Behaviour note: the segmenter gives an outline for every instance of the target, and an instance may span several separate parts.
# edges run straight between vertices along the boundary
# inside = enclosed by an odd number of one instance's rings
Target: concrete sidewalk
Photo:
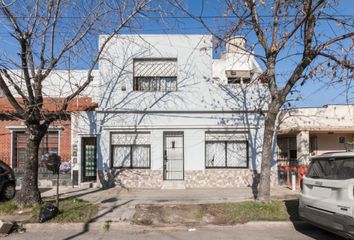
[[[126,200],[137,201],[143,203],[162,203],[166,202],[173,203],[209,203],[232,202],[237,202],[255,198],[250,187],[217,189],[212,188],[204,189],[181,189],[175,190],[167,189],[125,189],[117,187],[108,189],[96,188],[82,188],[62,187],[60,190],[61,197],[65,198],[68,197],[77,197],[95,203],[99,203],[106,202],[115,198],[118,200]],[[292,198],[297,196],[298,192],[291,191],[289,188],[282,186],[271,188],[271,195],[273,198],[282,199]],[[42,192],[42,197],[50,197],[55,195],[55,189],[49,189],[46,191]]]
[[[99,210],[98,214],[92,221],[99,222],[111,221],[116,222],[129,222],[132,218],[135,212],[135,206],[138,204],[147,204],[151,203],[156,204],[195,204],[212,203],[233,202],[237,202],[254,199],[251,188],[214,189],[194,189],[172,190],[150,189],[134,189],[130,190],[119,188],[104,189],[96,188],[90,188],[86,189],[74,188],[61,188],[61,198],[76,197],[99,205]],[[285,187],[280,186],[278,187],[272,188],[271,193],[272,197],[278,199],[283,199],[296,198],[298,193],[292,191]],[[50,197],[54,195],[56,190],[52,189],[42,193],[42,197]]]

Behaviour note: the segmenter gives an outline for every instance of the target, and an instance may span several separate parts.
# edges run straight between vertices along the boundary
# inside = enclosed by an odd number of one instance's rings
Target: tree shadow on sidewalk
[[[69,236],[63,239],[63,240],[67,240],[74,239],[89,232],[90,228],[90,224],[94,222],[108,214],[113,212],[115,210],[127,204],[128,204],[134,200],[129,200],[121,204],[114,206],[110,208],[104,212],[91,219],[90,221],[86,222],[82,230],[79,232],[71,236]]]

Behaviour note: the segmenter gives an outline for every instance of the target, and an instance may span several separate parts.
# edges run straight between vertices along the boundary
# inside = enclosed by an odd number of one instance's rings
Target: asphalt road
[[[255,223],[241,225],[221,227],[223,226],[185,227],[151,228],[152,227],[139,227],[128,225],[116,224],[111,224],[108,230],[104,228],[103,224],[80,225],[70,224],[61,225],[57,224],[49,225],[45,224],[41,225],[35,225],[27,227],[27,232],[22,234],[16,233],[9,235],[4,239],[34,239],[56,240],[85,239],[117,239],[138,240],[142,239],[157,240],[218,240],[216,239],[226,240],[230,239],[255,240],[259,239],[261,240],[270,239],[275,240],[279,239],[294,240],[312,239],[331,240],[342,239],[342,238],[307,224],[302,223],[295,226],[290,222],[273,222],[269,223],[265,222]]]

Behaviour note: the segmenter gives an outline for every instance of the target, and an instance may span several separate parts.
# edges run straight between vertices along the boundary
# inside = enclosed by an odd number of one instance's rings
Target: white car
[[[310,223],[326,230],[350,239],[354,239],[354,152],[340,152],[336,153],[327,153],[318,156],[312,157],[308,172],[303,178],[302,183],[302,188],[300,196],[299,211],[300,218]]]

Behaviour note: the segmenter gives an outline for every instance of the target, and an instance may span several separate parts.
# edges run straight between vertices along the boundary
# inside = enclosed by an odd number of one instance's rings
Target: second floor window
[[[226,73],[228,84],[248,84],[251,82],[252,74],[250,71],[239,71],[227,70]]]
[[[170,58],[162,59],[134,59],[134,70],[133,91],[177,91],[177,59]]]

